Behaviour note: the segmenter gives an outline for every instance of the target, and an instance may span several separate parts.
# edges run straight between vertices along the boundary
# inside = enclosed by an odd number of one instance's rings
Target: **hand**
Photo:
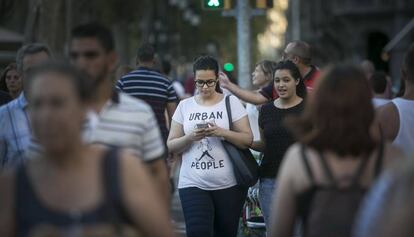
[[[223,137],[223,136],[225,129],[222,128],[217,126],[214,122],[208,122],[209,126],[209,127],[204,130],[206,130],[205,132],[206,136]]]
[[[196,128],[188,135],[190,136],[190,140],[193,141],[198,141],[206,137],[206,132],[207,128]]]
[[[229,86],[230,87],[232,83],[225,73],[223,72],[219,72],[219,77],[218,77],[220,82],[220,86],[224,88],[229,90]]]

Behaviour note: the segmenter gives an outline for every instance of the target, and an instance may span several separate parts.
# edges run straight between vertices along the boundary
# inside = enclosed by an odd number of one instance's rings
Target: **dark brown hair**
[[[279,70],[288,70],[290,74],[294,79],[294,80],[299,81],[298,85],[296,85],[296,95],[297,95],[303,99],[306,99],[307,94],[307,90],[300,72],[296,64],[289,60],[284,60],[286,61],[281,61],[277,63],[276,67],[275,72]]]
[[[193,64],[193,72],[195,76],[197,70],[210,70],[214,71],[216,78],[217,79],[219,75],[219,66],[218,62],[214,57],[207,55],[202,55],[195,59],[194,63]],[[220,86],[220,82],[218,81],[216,82],[215,91],[219,93],[223,93],[223,92]]]
[[[350,155],[356,156],[370,153],[374,148],[376,144],[370,133],[370,129],[374,119],[374,109],[371,100],[370,86],[363,73],[357,66],[346,65],[330,67],[320,79],[312,95],[308,98],[307,105],[304,112],[300,117],[292,118],[288,121],[289,126],[292,130],[299,141],[319,151],[330,150],[341,156]]]
[[[0,78],[0,90],[7,92],[9,92],[6,83],[6,77],[8,72],[13,70],[17,71],[17,68],[16,63],[11,63],[7,65],[7,66],[3,71]]]

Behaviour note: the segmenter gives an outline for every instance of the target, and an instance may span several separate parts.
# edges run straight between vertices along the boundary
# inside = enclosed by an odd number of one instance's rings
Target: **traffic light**
[[[223,67],[224,70],[230,72],[234,71],[234,65],[233,64],[228,62],[229,63],[225,63]]]
[[[273,8],[273,0],[256,0],[256,8],[263,9],[269,8]]]
[[[202,3],[203,9],[210,10],[226,10],[231,8],[231,0],[202,0]]]

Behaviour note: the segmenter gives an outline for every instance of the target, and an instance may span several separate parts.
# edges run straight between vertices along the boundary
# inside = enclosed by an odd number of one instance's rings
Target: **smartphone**
[[[196,127],[199,129],[208,128],[208,124],[206,123],[202,123],[200,124],[196,124]]]

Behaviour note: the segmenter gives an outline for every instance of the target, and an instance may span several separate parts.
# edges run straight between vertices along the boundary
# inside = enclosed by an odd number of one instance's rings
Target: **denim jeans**
[[[269,221],[271,214],[271,206],[274,199],[274,193],[277,187],[275,179],[267,178],[262,178],[261,180],[260,178],[259,189],[259,199],[261,208],[265,222],[266,226],[266,229],[269,230],[270,225]]]

